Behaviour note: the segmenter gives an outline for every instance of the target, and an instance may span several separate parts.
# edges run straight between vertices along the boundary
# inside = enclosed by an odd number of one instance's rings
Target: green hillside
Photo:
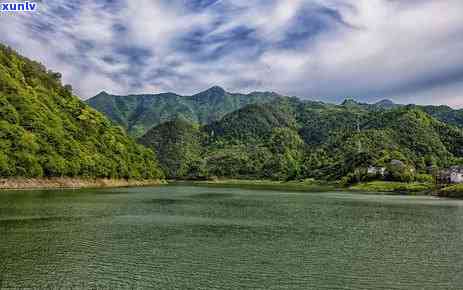
[[[445,106],[441,105],[443,106],[422,106],[421,109],[429,114],[434,117],[442,121],[443,122],[461,127],[463,127],[463,109],[457,110],[450,108],[452,107]]]
[[[163,176],[153,152],[136,143],[126,136],[122,129],[114,125],[107,118],[84,103],[72,94],[72,88],[61,84],[61,74],[47,70],[43,65],[20,56],[8,47],[0,45],[0,177],[20,176],[25,177],[52,177],[61,176],[131,178],[137,179],[152,178],[159,178]]]
[[[385,99],[373,104],[370,104],[358,102],[352,99],[346,99],[341,105],[345,107],[354,108],[364,110],[368,110],[372,112],[388,110],[395,109],[407,106],[409,107],[412,106],[427,113],[431,116],[445,123],[461,127],[463,127],[463,109],[454,109],[448,106],[442,105],[424,105],[408,105],[396,104],[390,100]]]
[[[463,130],[437,120],[416,106],[399,106],[382,110],[373,110],[360,106],[333,105],[317,102],[301,101],[295,98],[281,98],[270,103],[250,105],[226,115],[220,120],[203,126],[199,129],[182,121],[181,131],[177,126],[170,126],[168,130],[164,130],[167,125],[156,126],[140,139],[142,143],[153,148],[159,153],[168,151],[171,146],[182,147],[185,140],[196,140],[187,144],[196,148],[194,158],[177,149],[172,159],[195,163],[194,170],[182,169],[181,172],[172,167],[176,177],[183,177],[186,171],[189,178],[199,173],[198,177],[211,176],[234,178],[268,178],[281,180],[310,178],[336,180],[364,176],[367,166],[390,167],[393,160],[398,160],[403,166],[396,175],[386,177],[394,180],[408,181],[428,172],[430,167],[443,167],[460,162],[463,155]],[[159,141],[177,134],[190,137],[173,139],[168,143]],[[165,157],[169,160],[162,160],[163,166],[169,167],[170,157]]]
[[[199,126],[191,123],[181,118],[178,118],[174,120],[166,122],[154,128],[141,138],[139,139],[140,143],[152,148],[156,151],[163,170],[169,178],[186,178],[190,176],[195,177],[205,175],[199,170],[205,170],[201,160],[201,145],[203,141],[203,134],[199,131]]]
[[[201,124],[206,124],[220,119],[226,114],[239,109],[249,104],[268,102],[279,97],[277,94],[269,92],[256,92],[245,95],[229,93],[219,87],[213,87],[203,92],[192,96],[182,96],[172,93],[166,93],[154,95],[140,95],[118,96],[108,94],[103,92],[92,98],[86,101],[88,104],[99,111],[104,113],[111,119],[123,127],[132,135],[138,137],[142,135],[149,129],[164,122],[172,120],[180,117],[191,122]]]
[[[254,92],[247,94],[240,94],[230,93],[219,87],[214,87],[193,96],[183,96],[173,93],[166,93],[150,95],[139,95],[117,96],[103,92],[85,102],[91,106],[101,112],[105,113],[111,120],[120,125],[131,135],[135,137],[140,137],[150,129],[164,122],[170,121],[180,117],[193,123],[204,125],[219,121],[223,117],[248,105],[269,103],[284,98],[276,93],[268,92]],[[352,111],[358,111],[381,112],[405,107],[405,105],[398,104],[386,99],[372,104],[362,103],[348,97],[340,106],[318,102],[309,102],[311,114],[317,108],[331,108],[331,111],[322,111],[323,114],[339,113],[339,109],[348,109]],[[446,106],[423,106],[413,105],[440,121],[463,128],[463,110],[456,110]],[[316,142],[320,135],[316,133],[312,142]],[[259,110],[261,107],[255,107],[248,110]],[[323,127],[318,133],[324,134]]]

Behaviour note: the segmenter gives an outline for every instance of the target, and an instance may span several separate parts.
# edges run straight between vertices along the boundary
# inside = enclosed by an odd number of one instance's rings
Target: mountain
[[[412,106],[427,113],[431,116],[445,123],[461,127],[463,127],[463,109],[454,109],[448,106],[442,105],[434,106],[436,105],[407,105]],[[359,102],[351,98],[346,98],[341,104],[341,106],[346,107],[353,109],[357,109],[366,110],[374,112],[379,111],[395,109],[406,106],[402,104],[397,104],[390,100],[384,99],[372,104],[364,103]]]
[[[384,109],[391,109],[396,108],[402,106],[402,105],[394,103],[394,102],[388,99],[384,99],[372,104],[376,107],[378,107]]]
[[[226,92],[223,88],[216,86],[192,96],[183,96],[173,93],[166,93],[146,95],[135,95],[121,96],[113,95],[102,92],[85,102],[97,110],[106,114],[112,121],[121,126],[131,135],[135,137],[140,137],[150,129],[164,122],[180,117],[190,122],[205,125],[219,120],[227,114],[233,112],[251,104],[269,103],[284,97],[272,92],[252,92],[248,94],[238,94]],[[463,110],[455,110],[446,106],[415,106],[439,120],[456,126],[463,127]],[[375,112],[400,108],[405,106],[386,99],[371,104],[359,102],[351,98],[347,98],[340,106],[348,109]],[[312,104],[325,105],[332,105],[318,102],[305,101]]]
[[[222,138],[243,140],[263,140],[269,136],[272,132],[273,128],[284,127],[296,128],[296,121],[290,107],[279,104],[279,106],[274,106],[274,103],[267,103],[265,104],[255,104],[249,105],[241,109],[225,115],[221,120],[208,124],[204,128],[209,134],[216,137],[220,136]]]
[[[191,175],[196,176],[201,175],[200,168],[202,168],[200,155],[203,138],[198,125],[189,122],[181,118],[177,118],[171,121],[168,121],[148,131],[148,133],[139,139],[139,143],[152,148],[156,151],[163,170],[169,178],[184,178]]]
[[[443,167],[463,162],[463,130],[455,126],[447,124],[433,117],[418,106],[393,106],[389,109],[373,110],[368,106],[360,106],[352,102],[339,105],[308,101],[302,101],[296,98],[279,98],[269,103],[252,104],[230,113],[219,120],[198,128],[187,124],[186,119],[176,125],[162,124],[150,130],[139,140],[144,144],[154,149],[160,154],[174,148],[176,153],[161,162],[163,166],[172,168],[177,178],[186,175],[191,179],[195,174],[199,178],[215,176],[233,178],[271,178],[280,180],[310,178],[337,180],[341,179],[348,180],[353,178],[369,166],[388,167],[392,161],[399,160],[408,171],[404,171],[394,177],[402,180],[409,180],[417,174],[427,173],[430,166]],[[170,162],[181,160],[185,165],[181,171],[169,166]],[[195,154],[188,154],[179,149],[185,144],[195,149]],[[160,141],[169,139],[168,143]],[[190,169],[188,164],[194,164]]]
[[[440,106],[421,106],[420,108],[427,113],[443,122],[457,126],[462,127],[463,127],[463,109],[457,110],[450,108],[452,107],[442,105]]]
[[[146,178],[161,178],[163,174],[152,151],[136,143],[126,135],[120,127],[113,125],[111,121],[72,94],[72,89],[69,85],[63,86],[60,79],[61,75],[48,70],[42,65],[21,56],[8,47],[0,45],[0,177],[58,177],[65,176],[145,179]]]
[[[386,99],[384,99],[372,104],[359,102],[354,99],[350,98],[346,98],[341,104],[341,106],[345,107],[363,109],[373,111],[383,110],[387,110],[396,108],[400,107],[405,105],[403,105],[394,103],[393,101]]]
[[[278,94],[271,92],[255,92],[248,94],[239,94],[226,92],[223,88],[216,86],[207,90],[191,96],[183,96],[172,93],[166,93],[150,95],[140,95],[118,96],[102,92],[94,97],[85,102],[97,110],[106,114],[111,120],[125,128],[130,135],[137,137],[141,136],[149,129],[164,122],[180,117],[191,122],[201,124],[206,124],[218,120],[225,115],[241,108],[249,104],[269,102],[279,97]]]
[[[371,105],[370,104],[364,103],[359,102],[352,98],[346,98],[341,104],[341,106],[351,108],[367,108]]]

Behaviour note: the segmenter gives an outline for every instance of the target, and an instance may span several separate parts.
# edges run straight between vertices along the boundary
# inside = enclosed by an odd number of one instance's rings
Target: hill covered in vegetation
[[[159,157],[162,168],[168,177],[173,178],[184,178],[190,176],[194,177],[204,175],[199,170],[204,170],[205,164],[201,164],[201,147],[203,140],[203,134],[200,130],[200,127],[196,124],[191,123],[180,117],[162,124],[156,127],[151,130],[138,141],[143,144],[154,149]]]
[[[200,127],[185,120],[179,120],[159,125],[140,138],[140,142],[152,148],[165,156],[161,162],[171,177],[182,178],[207,178],[212,176],[232,178],[266,178],[282,180],[304,179],[309,178],[331,180],[342,179],[346,182],[379,177],[367,174],[367,167],[387,168],[388,175],[381,178],[402,181],[408,181],[418,178],[429,178],[430,170],[462,162],[463,152],[463,130],[434,118],[421,107],[415,106],[390,106],[386,109],[377,109],[349,104],[335,105],[318,102],[302,101],[296,98],[280,98],[269,103],[249,105],[226,115],[221,119]]]
[[[138,138],[145,134],[148,130],[162,123],[176,119],[181,118],[187,121],[201,125],[206,125],[218,121],[228,114],[238,110],[248,105],[270,103],[285,97],[272,92],[254,92],[247,94],[239,94],[227,92],[222,88],[217,86],[192,96],[183,96],[173,93],[119,96],[102,92],[85,102],[97,110],[106,114],[111,120],[120,125],[131,135]],[[459,110],[446,106],[429,106],[407,105],[408,107],[412,106],[445,123],[463,128],[463,110]],[[347,109],[374,112],[379,112],[406,107],[406,105],[398,104],[386,99],[372,104],[363,103],[347,98],[340,106]],[[331,107],[334,105],[308,101],[312,106]]]
[[[120,127],[115,125],[102,114],[91,108],[72,94],[72,88],[61,84],[61,75],[48,70],[42,65],[21,56],[8,47],[0,44],[0,177],[59,177],[64,176],[93,178],[97,177],[114,178],[150,179],[161,178],[163,174],[159,167],[154,153],[131,140]]]
[[[220,119],[226,114],[239,109],[249,104],[269,102],[279,97],[277,94],[269,92],[255,92],[248,94],[238,94],[226,92],[222,87],[213,87],[205,91],[191,96],[183,96],[173,93],[168,93],[149,95],[139,95],[119,96],[113,95],[103,92],[92,98],[86,101],[88,104],[97,110],[104,113],[115,122],[125,128],[130,135],[139,137],[151,128],[164,122],[178,118],[182,118],[191,122],[201,124],[206,124]]]
[[[380,101],[373,104],[370,104],[358,102],[352,99],[347,99],[340,105],[347,107],[368,110],[373,112],[400,108],[402,107],[409,106],[407,107],[413,106],[427,113],[431,116],[443,122],[460,127],[463,127],[463,109],[454,109],[448,106],[444,105],[424,105],[426,106],[409,104],[411,105],[396,104],[390,100],[385,99]]]

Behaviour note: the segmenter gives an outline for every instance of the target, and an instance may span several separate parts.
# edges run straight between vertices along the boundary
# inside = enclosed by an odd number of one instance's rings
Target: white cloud
[[[459,0],[419,1],[387,0],[291,0],[285,1],[265,0],[222,0],[204,9],[191,10],[181,1],[147,0],[134,1],[120,0],[117,7],[108,8],[99,1],[60,1],[41,3],[37,15],[0,15],[0,40],[9,44],[31,58],[37,59],[51,68],[63,72],[64,81],[71,83],[82,96],[87,98],[102,90],[121,93],[173,91],[189,94],[212,85],[221,85],[233,91],[272,90],[287,94],[336,101],[345,96],[358,96],[366,101],[389,97],[402,102],[441,103],[462,106],[461,94],[463,75],[463,60],[460,55],[463,50],[463,2]],[[293,45],[287,45],[289,33],[307,30],[313,34],[300,34]],[[64,16],[54,10],[60,6],[72,14]],[[134,61],[138,49],[141,55]],[[37,28],[37,22],[46,26]],[[317,31],[318,26],[328,26]],[[77,5],[79,10],[70,10]],[[133,49],[133,55],[126,51]]]

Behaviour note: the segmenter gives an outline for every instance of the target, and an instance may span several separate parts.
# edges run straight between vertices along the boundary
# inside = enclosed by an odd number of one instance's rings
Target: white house
[[[386,168],[385,167],[381,167],[369,166],[367,169],[367,173],[371,175],[379,175],[384,176],[386,172]]]
[[[459,166],[453,166],[440,172],[440,180],[447,183],[463,183],[463,167]]]
[[[453,183],[463,183],[463,173],[461,172],[452,172],[450,175],[450,182]]]

